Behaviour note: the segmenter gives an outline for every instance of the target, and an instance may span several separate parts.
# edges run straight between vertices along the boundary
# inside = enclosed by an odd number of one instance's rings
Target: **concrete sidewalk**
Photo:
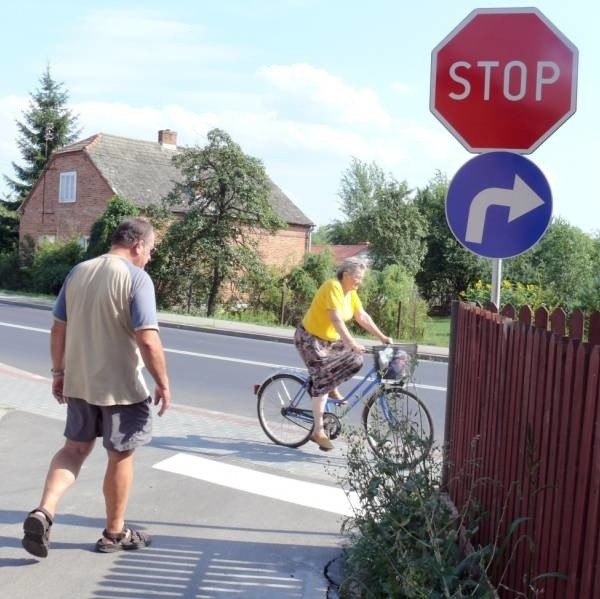
[[[288,327],[281,327],[260,325],[238,321],[233,321],[163,312],[158,312],[159,323],[163,326],[205,331],[219,334],[248,337],[287,343],[293,343],[294,328]],[[53,304],[52,300],[39,299],[16,295],[0,294],[0,302],[8,303],[45,309],[51,309]],[[426,345],[417,345],[417,354],[418,358],[448,362],[448,348]],[[367,339],[360,340],[367,346],[376,345],[375,341]]]
[[[0,479],[3,483],[0,504],[0,587],[3,596],[12,599],[124,598],[129,599],[223,599],[234,596],[246,599],[318,599],[332,596],[323,569],[341,556],[341,515],[215,484],[161,469],[158,465],[183,454],[191,460],[209,461],[222,467],[234,466],[259,474],[275,475],[283,486],[288,480],[335,487],[335,473],[346,466],[341,442],[334,452],[323,454],[313,443],[296,450],[277,446],[267,440],[255,419],[184,406],[173,406],[163,418],[155,418],[153,443],[136,451],[136,474],[128,511],[128,523],[152,534],[153,544],[145,550],[104,555],[93,552],[94,544],[104,525],[102,489],[105,455],[99,443],[87,460],[74,487],[64,496],[52,530],[50,555],[39,561],[21,548],[22,522],[27,512],[37,505],[50,458],[61,445],[66,410],[51,397],[50,378],[40,377],[0,363]]]

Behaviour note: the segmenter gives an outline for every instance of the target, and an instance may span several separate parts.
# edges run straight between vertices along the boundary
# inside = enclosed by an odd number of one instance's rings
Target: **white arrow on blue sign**
[[[463,246],[478,255],[489,258],[510,258],[525,252],[538,242],[546,231],[552,217],[552,197],[549,185],[541,170],[529,160],[521,155],[509,152],[500,151],[481,154],[465,163],[454,176],[450,184],[446,198],[446,216],[449,227],[456,238]]]

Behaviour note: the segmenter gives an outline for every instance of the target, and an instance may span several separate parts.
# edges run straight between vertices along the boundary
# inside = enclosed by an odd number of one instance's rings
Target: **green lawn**
[[[425,325],[425,332],[423,341],[421,343],[425,345],[430,345],[444,347],[449,347],[450,316],[445,317],[430,317]]]

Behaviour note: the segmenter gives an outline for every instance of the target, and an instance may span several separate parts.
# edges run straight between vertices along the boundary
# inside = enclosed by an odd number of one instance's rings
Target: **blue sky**
[[[413,188],[425,186],[438,169],[450,178],[471,156],[429,111],[431,50],[475,8],[528,5],[522,2],[363,0],[272,0],[172,1],[36,2],[26,0],[4,6],[0,90],[0,173],[13,176],[11,161],[22,162],[16,146],[15,119],[20,119],[48,61],[55,79],[63,82],[70,95],[70,107],[79,114],[83,138],[98,132],[154,141],[160,128],[177,130],[179,145],[204,144],[206,132],[217,126],[227,131],[245,152],[262,159],[269,175],[318,226],[340,217],[338,191],[341,176],[353,157],[375,163]],[[590,233],[600,229],[597,185],[595,179],[600,133],[600,77],[597,63],[600,53],[597,25],[600,10],[592,0],[542,0],[535,5],[579,48],[578,112],[528,157],[545,173],[553,193],[554,213]]]

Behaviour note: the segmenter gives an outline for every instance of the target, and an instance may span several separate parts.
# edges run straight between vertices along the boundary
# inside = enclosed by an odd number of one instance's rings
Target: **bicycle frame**
[[[372,367],[363,377],[346,395],[348,397],[347,404],[341,406],[342,410],[339,416],[342,417],[352,410],[357,404],[362,402],[368,395],[370,391],[381,384],[381,379],[375,367]],[[325,409],[326,412],[333,412],[335,407],[340,407],[340,402],[328,398]]]
[[[352,389],[347,394],[351,399],[347,400],[348,404],[341,406],[343,409],[341,416],[349,412],[368,395],[371,390],[381,384],[381,379],[375,367],[372,367]],[[290,407],[295,408],[303,394],[307,392],[309,377],[305,377],[305,382],[302,388],[290,403]],[[325,412],[334,412],[335,407],[340,407],[340,401],[327,398]]]

